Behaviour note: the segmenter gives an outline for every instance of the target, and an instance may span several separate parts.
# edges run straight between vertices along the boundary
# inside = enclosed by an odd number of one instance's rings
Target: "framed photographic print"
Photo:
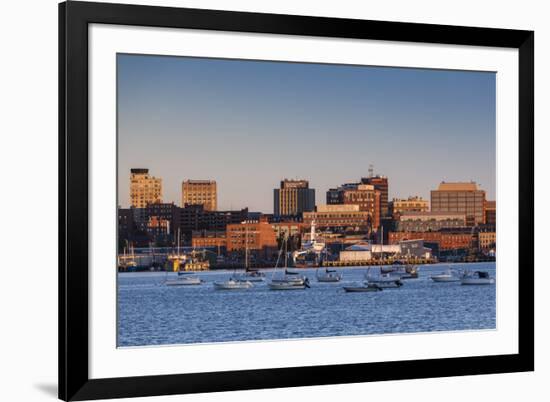
[[[81,2],[71,1],[59,5],[60,248],[59,279],[59,398],[78,400],[526,371],[534,370],[533,255],[534,32],[528,31]]]

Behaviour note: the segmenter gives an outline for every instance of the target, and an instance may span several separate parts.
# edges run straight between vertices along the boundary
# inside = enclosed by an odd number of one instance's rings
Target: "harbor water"
[[[488,271],[496,279],[495,262],[486,263],[419,266],[419,278],[404,280],[401,288],[365,293],[345,293],[343,286],[362,284],[367,267],[336,269],[344,274],[340,283],[319,283],[315,278],[315,269],[295,270],[309,277],[311,289],[283,291],[270,291],[267,284],[273,272],[266,269],[266,278],[249,289],[227,291],[214,289],[213,282],[227,280],[233,271],[210,271],[197,274],[206,282],[198,286],[165,286],[164,281],[177,275],[155,272],[118,274],[118,347],[178,344],[341,336],[492,329],[496,328],[496,286],[462,286],[458,283],[436,283],[429,279],[431,275],[444,272],[448,268]]]

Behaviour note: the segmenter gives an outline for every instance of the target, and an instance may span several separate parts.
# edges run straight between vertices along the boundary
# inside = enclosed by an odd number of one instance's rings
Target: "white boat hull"
[[[269,288],[272,290],[302,290],[306,288],[306,287],[305,283],[300,283],[294,282],[296,283],[284,282],[273,282],[269,284]]]
[[[491,285],[495,283],[495,279],[493,278],[464,278],[460,281],[462,285]]]
[[[461,280],[459,277],[450,275],[435,275],[430,278],[435,282],[445,283],[456,282],[460,282]]]
[[[200,285],[202,284],[202,280],[198,278],[177,278],[179,279],[175,279],[167,280],[165,283],[166,286],[193,286]]]
[[[318,283],[319,282],[329,283],[333,283],[340,282],[341,278],[341,276],[333,276],[329,277],[325,276],[321,276],[317,278]]]
[[[251,282],[247,281],[228,281],[226,282],[215,282],[214,285],[215,289],[220,290],[235,290],[248,289],[252,287],[253,285]]]

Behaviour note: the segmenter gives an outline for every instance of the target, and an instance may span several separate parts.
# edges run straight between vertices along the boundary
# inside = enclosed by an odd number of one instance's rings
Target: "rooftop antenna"
[[[368,172],[369,176],[369,177],[373,177],[374,175],[374,168],[373,164],[369,164]]]

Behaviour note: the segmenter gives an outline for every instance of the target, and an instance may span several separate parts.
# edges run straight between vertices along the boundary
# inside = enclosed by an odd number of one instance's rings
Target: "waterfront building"
[[[484,211],[485,205],[485,191],[479,189],[475,182],[456,182],[450,183],[442,181],[437,190],[431,190],[431,212],[460,212],[466,214],[467,225],[472,226],[485,223],[485,215]]]
[[[388,190],[389,186],[387,177],[379,175],[370,175],[369,177],[361,178],[361,183],[366,184],[373,185],[375,190],[380,191],[380,216],[385,217],[389,215],[388,198]]]
[[[305,212],[313,211],[315,207],[315,190],[310,188],[308,180],[293,180],[285,179],[280,182],[280,188],[274,190],[274,216],[295,216],[300,215]]]
[[[464,213],[456,212],[406,212],[401,215],[399,221],[397,221],[396,231],[415,232],[438,231],[445,228],[460,228],[466,226],[466,216]]]
[[[321,230],[330,230],[339,232],[356,231],[362,231],[366,232],[370,231],[371,225],[371,213],[367,211],[360,211],[359,205],[347,204],[349,205],[342,204],[340,205],[318,205],[315,212],[304,212],[303,217],[304,225],[309,228],[314,220],[316,227]]]
[[[151,176],[150,177],[148,169],[142,168],[132,168],[130,172],[130,196],[131,206],[135,208],[145,208],[150,203],[155,203],[162,202],[162,179]]]
[[[459,249],[467,249],[471,248],[474,241],[474,234],[469,231],[438,231],[436,232],[390,232],[388,238],[389,244],[397,244],[404,240],[418,240],[422,239],[426,243],[436,243],[440,251]]]
[[[398,219],[402,214],[410,212],[429,212],[429,201],[422,198],[418,196],[413,197],[409,197],[406,199],[402,199],[394,198],[389,204],[389,214],[395,218],[393,219]]]
[[[248,220],[240,223],[227,225],[227,253],[236,252],[242,254],[247,250],[257,256],[264,259],[270,259],[277,255],[278,251],[278,243],[272,226],[265,218],[255,221]]]
[[[192,248],[214,248],[221,249],[225,250],[227,245],[227,237],[225,231],[215,231],[203,230],[199,231],[192,231]]]
[[[485,204],[485,223],[491,225],[496,225],[496,201],[486,201]]]
[[[307,229],[308,231],[310,227],[306,227],[302,222],[289,220],[290,221],[286,221],[270,222],[270,223],[275,233],[277,239],[286,237],[299,236]]]
[[[211,211],[205,210],[203,205],[188,205],[184,207],[176,207],[173,220],[173,233],[181,232],[182,238],[188,244],[191,242],[192,232],[201,230],[220,231],[225,231],[228,224],[233,224],[248,220],[248,208],[231,211]]]
[[[182,207],[189,205],[202,205],[205,211],[217,211],[217,185],[215,180],[187,180],[182,183]]]
[[[493,231],[491,232],[480,231],[478,234],[478,240],[479,248],[482,250],[494,249],[496,246],[496,232]]]
[[[338,260],[348,262],[368,261],[374,258],[394,257],[396,258],[405,257],[409,257],[431,259],[431,249],[424,246],[424,242],[421,238],[417,240],[403,240],[396,244],[384,245],[386,244],[374,244],[366,242],[355,244],[340,252]]]

